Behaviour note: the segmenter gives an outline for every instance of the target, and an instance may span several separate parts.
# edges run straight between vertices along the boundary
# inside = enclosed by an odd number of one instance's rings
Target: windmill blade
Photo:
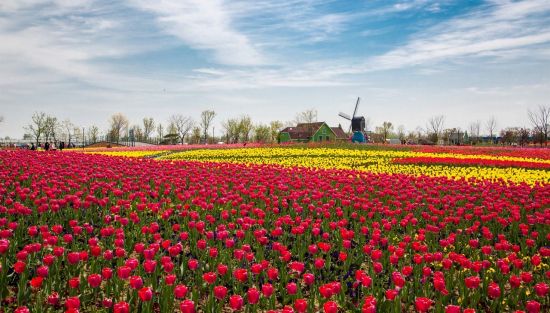
[[[358,97],[355,107],[353,114],[353,118],[355,118],[358,108],[360,101],[360,97]]]
[[[339,116],[343,118],[351,121],[352,118],[347,114],[343,113],[344,112],[340,112],[339,115]]]

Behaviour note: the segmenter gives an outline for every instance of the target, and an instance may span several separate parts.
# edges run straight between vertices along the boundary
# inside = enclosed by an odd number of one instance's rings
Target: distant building
[[[330,127],[324,122],[318,122],[314,123],[301,123],[294,127],[288,127],[284,129],[278,134],[278,143],[293,142],[318,142],[342,140],[348,140],[349,138],[341,126],[335,127]]]

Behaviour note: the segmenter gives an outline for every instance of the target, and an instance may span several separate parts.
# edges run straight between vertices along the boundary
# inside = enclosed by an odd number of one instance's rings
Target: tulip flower
[[[153,296],[153,294],[152,289],[149,287],[143,287],[138,291],[138,295],[141,300],[142,301],[146,302],[151,300]]]
[[[325,313],[334,313],[338,312],[338,306],[336,302],[332,301],[329,301],[324,303],[323,308]]]
[[[243,298],[239,295],[232,295],[229,299],[229,303],[232,310],[236,311],[241,309],[243,305]]]
[[[188,299],[183,301],[180,304],[180,309],[182,313],[195,313],[195,303],[191,300]]]

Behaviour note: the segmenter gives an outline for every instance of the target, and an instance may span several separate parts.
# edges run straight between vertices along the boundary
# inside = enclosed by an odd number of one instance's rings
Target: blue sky
[[[550,102],[550,0],[514,1],[437,1],[417,0],[405,1],[255,0],[120,0],[1,0],[0,5],[0,112],[5,121],[0,124],[0,136],[20,137],[33,112],[44,111],[63,119],[68,118],[83,128],[94,124],[106,130],[108,117],[115,112],[123,112],[135,125],[146,115],[164,123],[173,112],[197,118],[202,110],[213,109],[218,113],[215,123],[218,135],[222,120],[247,113],[259,124],[272,120],[291,121],[298,111],[316,107],[320,119],[333,124],[344,123],[336,114],[340,111],[350,112],[357,96],[363,97],[359,113],[370,118],[372,127],[388,120],[409,130],[424,127],[431,116],[446,115],[446,126],[467,128],[469,123],[478,120],[483,122],[494,115],[499,126],[528,126],[527,110]]]

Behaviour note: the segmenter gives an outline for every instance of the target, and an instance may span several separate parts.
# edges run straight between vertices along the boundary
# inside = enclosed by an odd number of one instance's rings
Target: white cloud
[[[129,2],[140,9],[151,13],[155,15],[160,26],[168,33],[178,38],[195,49],[211,51],[218,62],[230,65],[258,65],[265,62],[263,55],[254,46],[248,37],[234,28],[231,16],[226,9],[223,1],[219,0],[162,0],[158,1],[138,0],[133,0]]]
[[[371,60],[367,66],[374,69],[388,69],[423,64],[432,64],[436,62],[451,61],[466,57],[476,57],[499,54],[517,58],[522,57],[537,57],[530,49],[533,45],[550,44],[550,2],[545,0],[533,0],[520,2],[500,1],[464,16],[452,19],[434,26],[414,36],[406,45],[399,47]]]

